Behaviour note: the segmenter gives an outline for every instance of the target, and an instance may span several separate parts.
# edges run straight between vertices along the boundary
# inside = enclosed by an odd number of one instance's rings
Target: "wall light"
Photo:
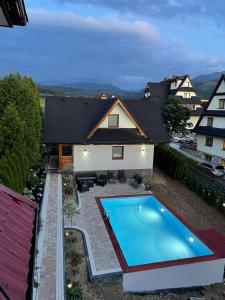
[[[84,156],[87,156],[87,150],[85,148],[83,154],[84,152]]]
[[[194,242],[194,238],[193,237],[189,237],[189,241],[193,243]]]
[[[142,155],[145,155],[145,147],[143,145],[141,152]]]
[[[68,283],[67,286],[68,288],[72,288],[72,283]]]
[[[223,207],[225,207],[225,201],[223,204]]]

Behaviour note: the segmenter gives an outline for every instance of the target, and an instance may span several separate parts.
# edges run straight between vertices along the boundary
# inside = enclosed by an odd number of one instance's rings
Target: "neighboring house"
[[[33,278],[34,270],[35,240],[37,225],[36,227],[37,222],[38,206],[35,202],[28,200],[7,187],[0,184],[0,299],[10,299],[17,300],[26,299],[28,300],[32,298]],[[4,296],[8,294],[8,298]]]
[[[202,153],[202,158],[208,161],[211,161],[215,163],[222,163],[225,167],[225,75],[222,75],[217,84],[209,100],[208,105],[202,114],[194,130],[193,130],[197,135],[197,150]]]
[[[169,96],[175,96],[180,99],[183,105],[187,107],[191,110],[191,116],[189,121],[194,125],[189,129],[193,129],[197,123],[201,114],[202,110],[202,103],[200,97],[197,96],[196,92],[193,87],[190,77],[187,75],[182,76],[175,76],[170,79],[165,79],[158,83],[153,82],[149,82],[145,90],[145,99],[149,99],[155,101],[160,108],[166,100],[167,100]]]
[[[24,3],[24,0],[0,0],[0,26],[7,27],[12,27],[15,25],[23,26],[27,24],[28,20]]]
[[[98,99],[87,99],[54,97],[47,97],[46,102],[45,124],[44,131],[44,142],[50,146],[58,145],[59,167],[61,169],[67,165],[72,164],[74,172],[96,171],[101,173],[109,170],[117,172],[117,170],[125,170],[128,176],[138,173],[143,176],[147,176],[152,175],[154,150],[154,145],[160,143],[168,143],[169,139],[166,131],[164,127],[157,107],[154,102],[142,100],[130,100],[122,101],[118,99],[111,99],[103,101]]]

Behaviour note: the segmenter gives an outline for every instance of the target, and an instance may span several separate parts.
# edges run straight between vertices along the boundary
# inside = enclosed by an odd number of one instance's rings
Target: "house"
[[[197,134],[197,150],[201,152],[204,160],[225,165],[225,75],[222,75],[217,84],[209,100],[208,104],[206,108],[203,112],[196,126],[193,131]]]
[[[166,100],[167,100],[169,96],[175,96],[181,100],[182,104],[190,109],[191,113],[190,121],[193,125],[190,129],[194,128],[198,121],[202,111],[202,104],[201,99],[197,95],[190,78],[187,74],[183,76],[174,76],[169,79],[165,79],[158,83],[153,82],[149,82],[144,92],[145,99],[154,100],[160,108]]]
[[[154,102],[142,100],[128,100],[110,99],[106,100],[63,97],[47,97],[46,102],[46,107],[44,133],[44,142],[50,147],[58,146],[58,155],[59,169],[63,168],[67,165],[72,165],[74,173],[81,172],[92,171],[101,172],[122,170],[126,171],[128,176],[137,173],[143,176],[148,176],[152,174],[153,165],[154,145],[156,144],[169,142],[168,136],[162,122],[158,108]]]
[[[17,300],[26,299],[28,300],[32,298],[33,279],[34,265],[33,265],[35,250],[35,240],[37,225],[38,205],[34,202],[23,197],[5,186],[0,185],[0,299],[12,299]]]
[[[28,20],[25,7],[24,0],[3,0],[5,1],[0,1],[0,26],[7,27],[12,27],[15,25],[23,26],[27,24]]]

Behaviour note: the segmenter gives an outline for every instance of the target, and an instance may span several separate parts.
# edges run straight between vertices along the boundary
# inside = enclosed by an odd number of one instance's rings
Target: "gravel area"
[[[214,228],[225,234],[225,218],[212,207],[208,205],[194,193],[181,183],[170,178],[158,170],[155,170],[154,175],[154,183],[152,189],[153,193],[167,203],[189,222],[195,229],[201,229]],[[79,268],[79,272],[76,276],[75,281],[79,283],[83,290],[83,299],[88,300],[152,300],[163,299],[167,300],[172,299],[190,299],[190,297],[201,297],[204,299],[220,300],[225,298],[225,283],[209,286],[205,289],[176,294],[173,293],[157,295],[152,294],[150,295],[138,295],[124,294],[122,290],[122,283],[112,283],[92,284],[88,282],[87,265],[84,259]],[[82,237],[79,232],[74,231],[74,235],[78,238],[74,245],[76,251],[85,255]]]

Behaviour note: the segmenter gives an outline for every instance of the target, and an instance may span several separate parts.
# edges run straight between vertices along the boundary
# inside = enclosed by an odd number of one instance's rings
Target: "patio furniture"
[[[104,187],[105,186],[107,182],[107,178],[106,175],[99,175],[98,177],[97,175],[96,184],[99,186],[103,186]]]
[[[109,183],[115,184],[115,177],[113,172],[108,172],[107,174],[107,178]]]
[[[119,170],[118,173],[118,179],[120,183],[125,183],[126,181],[126,176],[124,171],[123,170]]]
[[[81,192],[82,193],[86,191],[89,191],[89,187],[87,182],[83,181],[79,181],[78,183],[78,187],[77,187],[80,193]]]
[[[77,181],[84,180],[93,180],[93,182],[95,182],[97,177],[96,173],[94,172],[86,172],[82,173],[79,173],[75,175],[75,177]]]
[[[89,187],[90,188],[94,187],[94,180],[90,179],[89,179],[88,178],[87,183]]]
[[[130,178],[129,183],[129,185],[133,187],[134,189],[138,189],[140,185],[142,182],[142,177],[138,176],[140,175],[135,174],[134,176]]]

